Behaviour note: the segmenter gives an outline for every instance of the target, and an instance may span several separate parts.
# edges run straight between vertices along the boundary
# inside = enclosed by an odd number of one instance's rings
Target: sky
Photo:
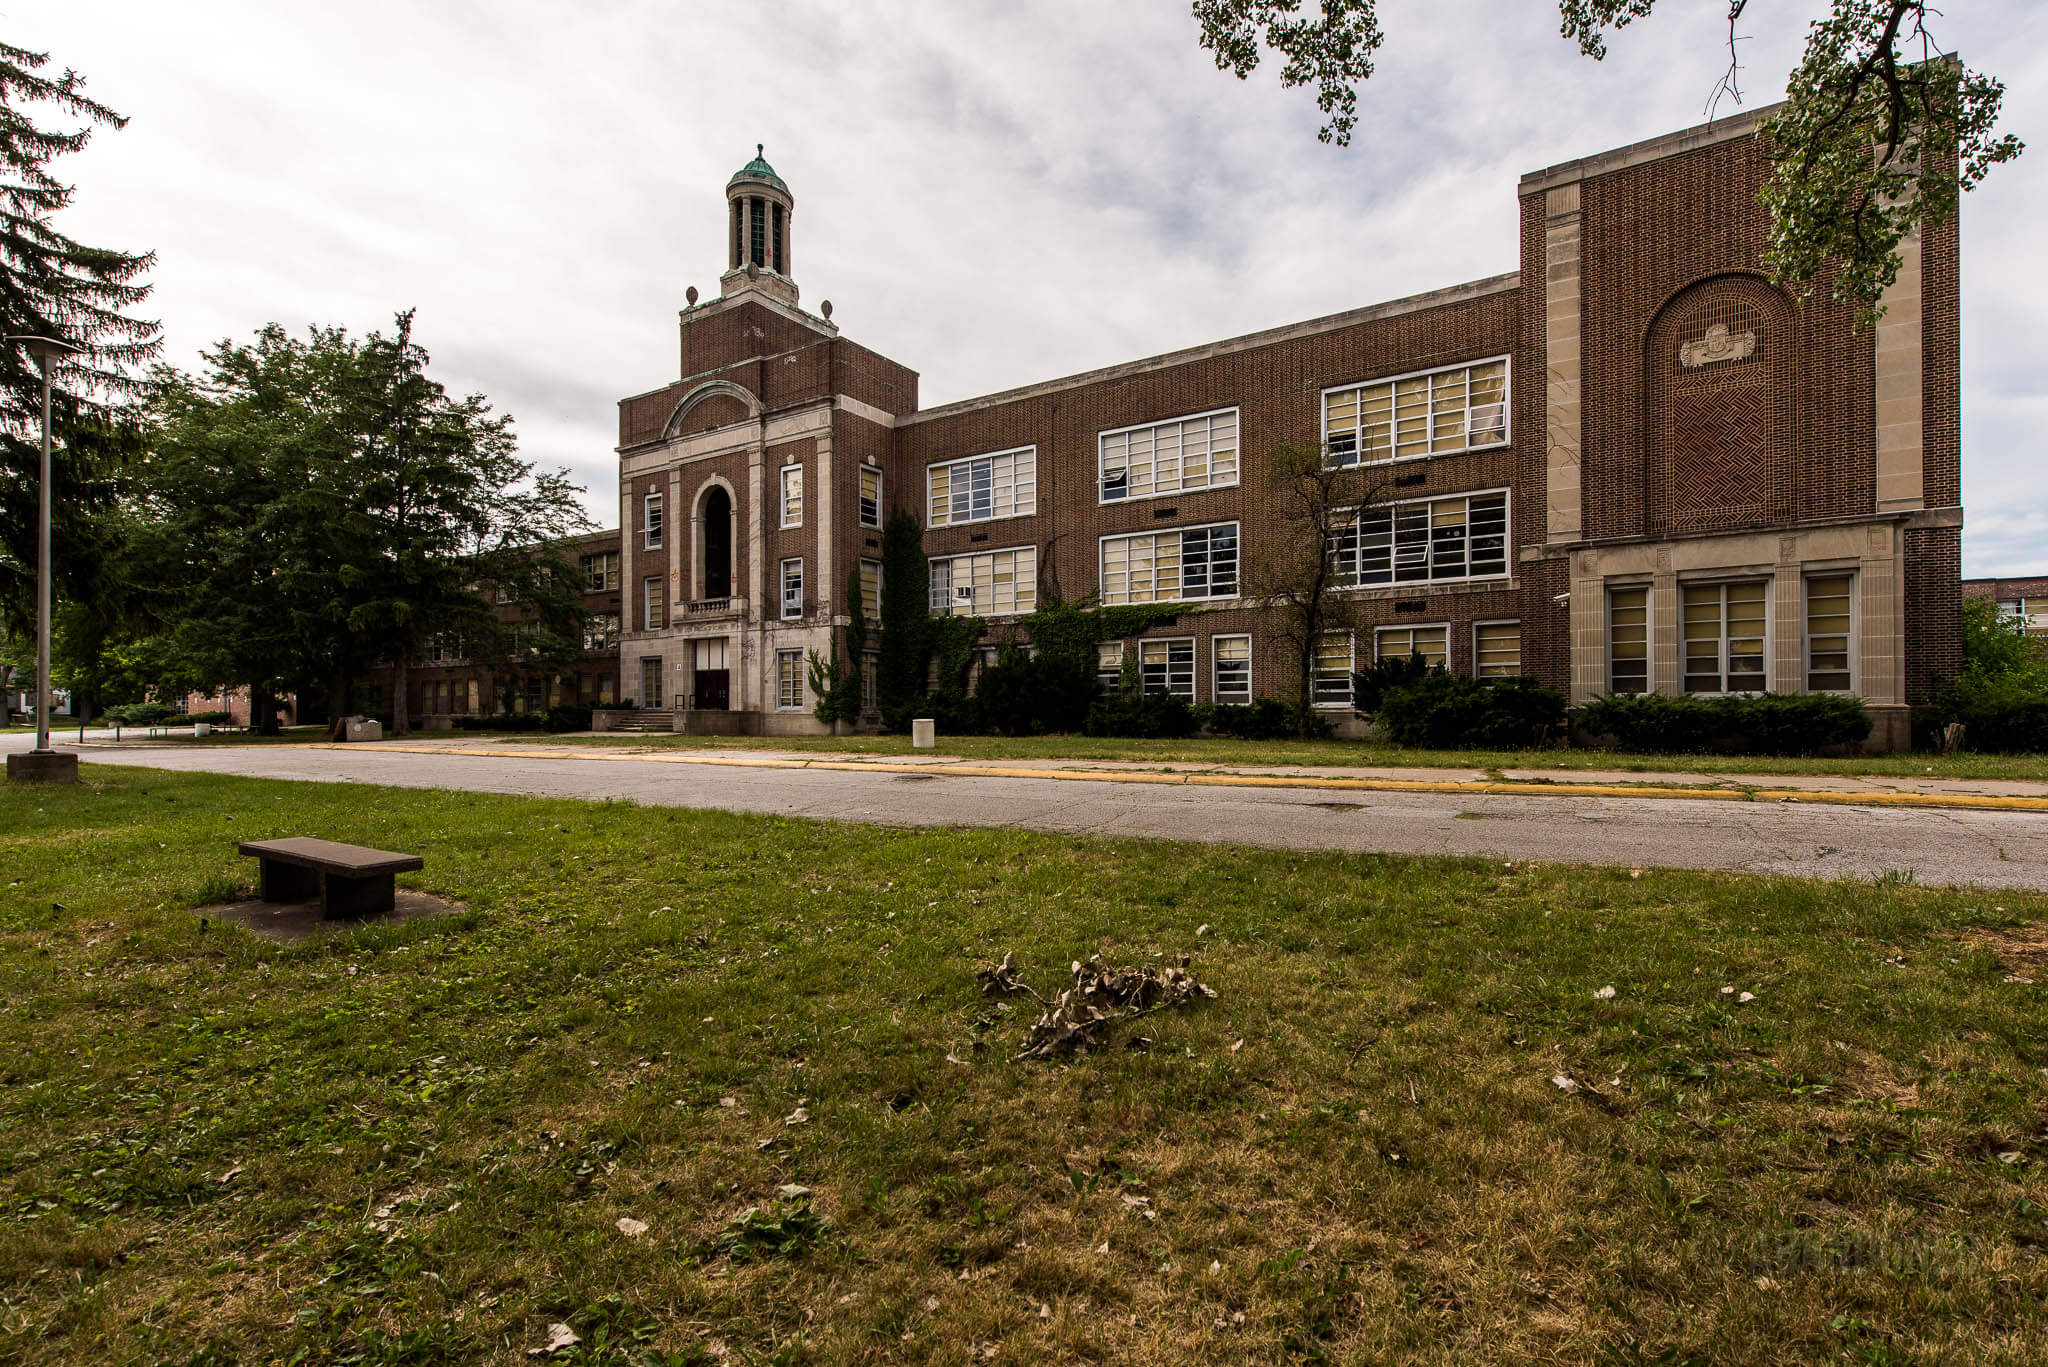
[[[230,0],[0,0],[0,35],[86,75],[88,92],[130,118],[54,168],[79,194],[59,226],[85,243],[158,253],[146,314],[162,320],[166,361],[189,369],[219,339],[245,340],[266,323],[376,330],[410,306],[437,379],[514,415],[526,457],[586,484],[592,517],[616,525],[616,400],[676,379],[676,316],[688,285],[715,296],[725,250],[724,182],[761,144],[796,197],[791,263],[807,309],[829,298],[843,334],[918,370],[927,406],[1515,270],[1520,174],[1702,122],[1727,57],[1723,0],[1675,0],[1614,39],[1602,64],[1578,55],[1545,0],[1381,0],[1385,39],[1349,148],[1321,144],[1312,93],[1282,88],[1271,58],[1245,83],[1213,67],[1184,0],[834,0],[713,5],[702,0],[369,0],[293,5]],[[1963,200],[1964,569],[1969,576],[2048,573],[2048,383],[2041,223],[2048,220],[2048,7],[2026,0],[1964,0],[1934,36],[2008,84],[2004,126],[2036,146]],[[1746,103],[1775,101],[1822,0],[1759,9],[1741,45]]]

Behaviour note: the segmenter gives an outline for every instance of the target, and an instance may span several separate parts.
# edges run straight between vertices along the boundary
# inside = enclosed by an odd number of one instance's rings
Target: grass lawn
[[[1246,741],[1227,739],[1139,740],[1074,737],[939,737],[936,751],[914,751],[907,736],[737,738],[669,735],[505,733],[502,740],[539,743],[787,750],[901,755],[946,754],[981,760],[1024,759],[1069,759],[1228,765],[1414,767],[1586,770],[1760,774],[1826,774],[1987,779],[2048,780],[2048,755],[1904,755],[1822,759],[1705,755],[1639,755],[1580,749],[1512,751],[1451,751],[1423,750],[1365,741]],[[416,733],[413,739],[431,738],[442,733]]]
[[[547,1361],[614,1364],[1095,1362],[2038,1363],[2048,1335],[2048,986],[2043,899],[1868,884],[1254,851],[992,831],[906,831],[613,805],[87,767],[80,788],[0,788],[0,1361],[46,1364],[521,1363],[565,1321],[583,1340]],[[425,854],[409,884],[467,902],[467,915],[277,946],[191,914],[252,879],[235,840],[310,833]],[[973,970],[1011,948],[1042,991],[1073,957],[1189,954],[1217,1000],[1127,1027],[1106,1051],[1065,1063],[1010,1062],[1032,1014],[978,995]]]

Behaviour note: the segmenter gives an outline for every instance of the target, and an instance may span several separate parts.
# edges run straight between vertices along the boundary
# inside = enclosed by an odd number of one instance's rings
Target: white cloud
[[[73,0],[12,17],[10,38],[86,73],[93,94],[134,117],[62,168],[81,190],[65,226],[84,241],[159,251],[154,301],[174,364],[269,322],[377,327],[413,304],[438,374],[456,390],[479,389],[518,417],[526,453],[589,484],[593,516],[614,522],[614,401],[675,376],[674,317],[688,283],[713,293],[724,255],[723,183],[760,140],[798,197],[793,263],[808,305],[830,297],[846,334],[919,370],[932,404],[1511,270],[1517,265],[1515,179],[1522,172],[1699,122],[1723,58],[1718,6],[1676,7],[1620,34],[1599,66],[1559,39],[1554,6],[1461,0],[1382,0],[1387,39],[1348,150],[1319,145],[1311,96],[1282,90],[1270,67],[1239,84],[1200,52],[1184,0],[971,0],[720,7],[623,0],[566,7],[527,0],[286,6],[247,1]],[[2034,238],[2048,210],[2048,151],[2035,151],[1965,200],[1964,347],[1966,568],[1986,574],[2048,565],[2048,485],[2037,469],[2044,398],[2036,360],[2048,290]],[[2024,135],[2048,114],[2048,12],[2003,0],[1945,18],[1937,34],[2008,81],[2008,124]],[[1744,50],[1750,99],[1773,99],[1819,0],[1762,16]]]

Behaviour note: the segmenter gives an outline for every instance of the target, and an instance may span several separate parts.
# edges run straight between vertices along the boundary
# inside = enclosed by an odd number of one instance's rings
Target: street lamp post
[[[56,752],[50,746],[50,642],[52,599],[51,533],[52,499],[51,370],[58,359],[80,352],[82,348],[55,338],[23,335],[6,337],[6,341],[22,346],[39,364],[42,381],[42,437],[38,535],[36,744],[28,755],[10,754],[7,758],[8,777],[19,781],[76,782],[78,761],[74,754]]]

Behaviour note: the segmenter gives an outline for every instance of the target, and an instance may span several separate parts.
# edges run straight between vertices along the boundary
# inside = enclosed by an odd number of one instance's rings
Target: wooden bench
[[[323,918],[357,918],[391,910],[395,900],[394,874],[423,868],[423,858],[319,839],[301,837],[239,843],[239,853],[259,859],[260,899],[267,902],[297,902],[319,897]]]

